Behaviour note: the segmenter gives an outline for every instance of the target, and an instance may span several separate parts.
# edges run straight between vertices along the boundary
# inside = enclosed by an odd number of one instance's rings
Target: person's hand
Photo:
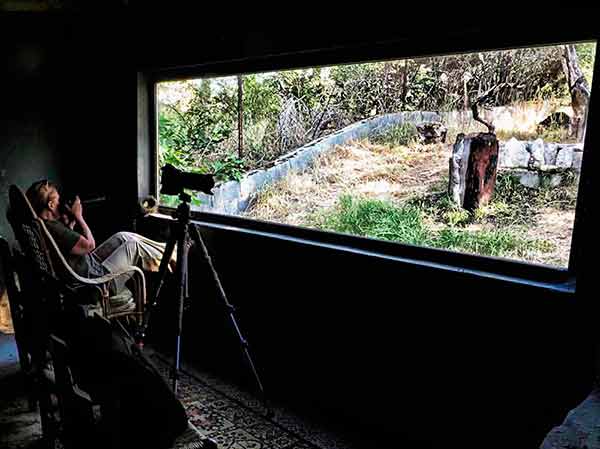
[[[70,208],[70,211],[77,220],[81,220],[82,218],[82,205],[80,200],[78,196],[76,196],[74,201]]]
[[[74,229],[75,224],[76,224],[74,219],[70,213],[63,213],[61,216],[61,220],[65,226],[69,227],[70,229]]]

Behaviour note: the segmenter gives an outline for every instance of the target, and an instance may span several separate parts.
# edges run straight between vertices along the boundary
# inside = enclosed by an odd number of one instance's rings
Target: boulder
[[[511,168],[528,168],[531,155],[524,143],[519,141],[515,138],[512,138],[501,146],[499,154],[499,163],[500,167]]]
[[[540,449],[600,449],[600,391],[596,387],[584,401],[568,413],[564,421],[561,425],[554,428],[546,437],[541,444]]]
[[[441,143],[445,143],[447,134],[447,129],[442,123],[434,122],[424,122],[416,126],[420,141],[425,144]]]
[[[566,129],[570,126],[571,120],[570,116],[564,112],[559,111],[551,114],[538,124],[538,129],[559,127]]]
[[[544,143],[542,139],[537,139],[529,145],[530,159],[528,164],[528,168],[533,169],[537,169],[541,167],[541,166],[545,164],[545,152]]]
[[[524,186],[530,188],[539,188],[541,183],[540,176],[537,172],[533,171],[523,171],[518,174],[519,178],[519,182]]]
[[[573,153],[573,160],[572,167],[575,171],[579,173],[581,170],[583,154],[583,153],[584,152],[575,150]]]
[[[573,147],[568,146],[564,146],[559,148],[556,159],[556,166],[563,169],[567,169],[572,167],[573,163]]]
[[[546,165],[555,165],[556,163],[556,158],[558,149],[558,145],[553,143],[546,143],[544,146],[544,160]]]
[[[553,188],[557,187],[561,184],[563,176],[560,174],[551,174],[548,181],[548,185]]]

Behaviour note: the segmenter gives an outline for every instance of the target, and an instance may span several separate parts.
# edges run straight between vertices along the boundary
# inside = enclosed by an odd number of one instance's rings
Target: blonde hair
[[[49,200],[50,195],[53,190],[57,190],[57,186],[53,183],[49,181],[45,179],[36,182],[31,185],[27,191],[26,195],[33,208],[38,215],[47,208]]]

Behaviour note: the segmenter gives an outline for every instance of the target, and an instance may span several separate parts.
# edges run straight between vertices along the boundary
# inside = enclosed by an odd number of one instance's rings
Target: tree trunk
[[[243,80],[241,75],[237,75],[238,87],[238,156],[241,160],[243,156]]]
[[[449,182],[448,193],[454,203],[467,210],[472,211],[489,203],[495,187],[499,146],[496,136],[492,133],[478,133],[469,135],[459,134],[453,148],[452,156],[449,161]]]
[[[587,110],[590,96],[590,90],[586,80],[579,66],[576,50],[574,45],[567,45],[564,47],[563,60],[563,67],[567,79],[569,91],[571,96],[572,106],[574,114],[571,121],[570,132],[571,136],[582,142],[585,128]]]
[[[401,106],[401,111],[405,111],[407,93],[408,91],[408,68],[409,60],[404,60],[403,73],[402,87]]]

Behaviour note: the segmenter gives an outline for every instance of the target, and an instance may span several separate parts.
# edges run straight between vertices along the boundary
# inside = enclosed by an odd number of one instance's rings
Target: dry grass
[[[540,138],[546,142],[565,143],[577,143],[577,140],[572,138],[569,134],[567,129],[555,127],[545,129],[524,131],[515,129],[511,130],[501,129],[497,129],[495,133],[499,141],[507,141],[513,138],[522,141],[532,141]],[[467,134],[486,132],[488,131],[483,125],[476,123],[470,123],[465,126],[459,127],[449,127],[447,135],[447,143],[454,143],[458,134],[462,133]]]
[[[528,260],[535,262],[559,266],[564,267],[568,266],[569,256],[575,216],[575,210],[561,210],[549,207],[539,211],[535,225],[526,230],[526,236],[532,238],[538,238],[541,236],[553,247],[553,251],[549,254],[542,254],[538,252],[533,252],[529,255]]]
[[[528,261],[567,267],[574,216],[572,199],[576,197],[576,185],[550,191],[532,192],[521,186],[503,182],[497,184],[494,199],[488,207],[478,211],[479,218],[451,208],[444,199],[451,145],[444,144],[432,145],[390,146],[373,144],[368,141],[354,141],[342,146],[338,146],[315,160],[312,167],[301,173],[291,173],[259,194],[245,215],[252,218],[300,226],[319,227],[323,214],[335,209],[344,195],[367,200],[383,200],[392,205],[415,204],[421,211],[424,225],[434,234],[446,230],[455,231],[451,238],[508,232],[518,238],[541,243],[529,247],[519,246],[516,252],[505,255]],[[554,196],[565,201],[553,201]],[[416,202],[420,197],[424,199],[422,203]],[[568,198],[561,198],[568,191]]]
[[[391,200],[395,202],[399,202],[413,195],[425,192],[447,172],[449,146],[443,144],[426,146],[420,145],[393,147],[372,144],[367,141],[354,141],[342,146],[337,146],[332,150],[316,159],[312,167],[302,173],[291,173],[283,179],[263,190],[246,213],[248,217],[264,220],[281,222],[294,225],[301,225],[311,222],[313,215],[320,210],[334,206],[339,196],[343,194],[358,194],[366,198]]]

